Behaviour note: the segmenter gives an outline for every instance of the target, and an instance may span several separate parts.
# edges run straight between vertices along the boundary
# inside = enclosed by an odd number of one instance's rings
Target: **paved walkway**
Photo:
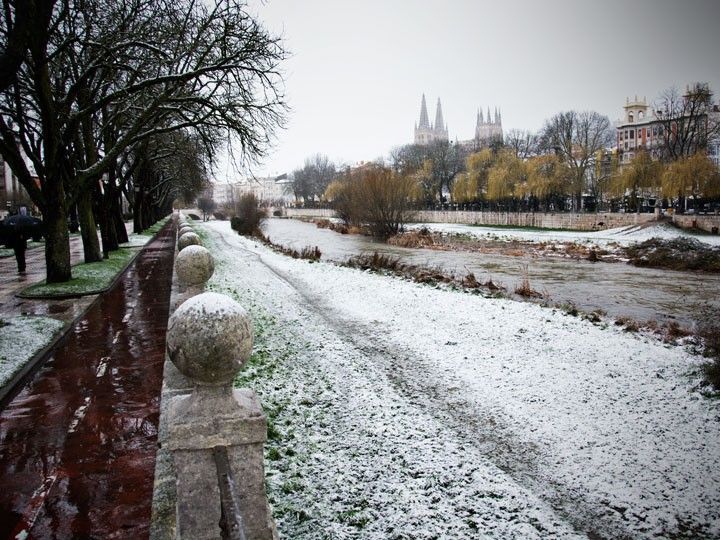
[[[22,299],[15,296],[29,285],[45,280],[46,274],[44,245],[27,250],[26,255],[26,273],[18,274],[15,256],[0,257],[0,319],[23,315],[40,315],[52,317],[68,324],[76,320],[96,298],[95,294],[76,298],[64,299]],[[81,236],[75,235],[70,238],[71,265],[82,263],[84,257]],[[126,227],[129,235],[132,229],[132,222],[127,222]]]
[[[25,530],[31,538],[141,538],[147,536],[150,515],[164,349],[174,248],[174,227],[167,227],[145,249],[111,291],[104,294],[72,328],[68,335],[50,354],[48,360],[28,384],[0,413],[0,477],[4,482],[0,493],[0,538],[14,538]],[[12,280],[3,279],[3,291],[11,288]],[[34,265],[28,252],[28,270]],[[7,293],[0,300],[7,301]]]
[[[0,318],[22,315],[43,315],[52,317],[67,323],[74,321],[88,306],[95,299],[95,295],[71,299],[39,300],[22,299],[14,296],[30,285],[45,280],[45,263],[44,246],[34,248],[26,251],[26,274],[18,274],[16,261],[14,256],[0,258]],[[82,241],[78,235],[70,239],[71,253],[71,265],[82,263],[83,255]]]

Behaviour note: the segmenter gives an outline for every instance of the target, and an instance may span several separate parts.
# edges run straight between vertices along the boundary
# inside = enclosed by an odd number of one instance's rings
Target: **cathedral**
[[[444,123],[440,99],[438,98],[434,125],[429,123],[425,97],[423,93],[422,98],[419,124],[415,124],[414,135],[414,144],[426,145],[436,141],[445,141],[449,139],[447,125]],[[501,114],[497,107],[494,111],[493,117],[488,106],[486,118],[480,109],[477,114],[474,138],[467,141],[461,141],[460,145],[476,148],[485,146],[495,139],[503,140],[503,136]]]

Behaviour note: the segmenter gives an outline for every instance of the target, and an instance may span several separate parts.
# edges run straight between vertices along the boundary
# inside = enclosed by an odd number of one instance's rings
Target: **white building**
[[[231,184],[215,184],[213,190],[213,199],[218,206],[229,204],[239,200],[242,195],[249,193],[254,194],[260,202],[268,205],[281,206],[291,203],[295,199],[290,188],[289,189],[290,182],[285,174],[278,176],[254,178],[250,178]]]
[[[688,117],[680,117],[676,120],[664,118],[659,118],[657,114],[649,108],[645,97],[640,100],[636,95],[633,101],[627,98],[624,108],[625,114],[624,119],[616,121],[616,145],[621,165],[631,162],[639,150],[644,150],[650,153],[653,158],[661,158],[666,138],[673,138],[675,122],[693,122],[693,126],[700,130],[706,129],[720,121],[720,112],[716,104],[708,114],[699,115],[697,119]],[[707,152],[709,157],[720,166],[720,134],[716,133],[707,142]],[[670,131],[666,133],[669,127]]]
[[[18,210],[20,206],[34,207],[27,192],[13,173],[9,165],[3,159],[0,155],[0,219],[12,211]],[[30,163],[28,164],[31,174],[34,174],[34,169]]]

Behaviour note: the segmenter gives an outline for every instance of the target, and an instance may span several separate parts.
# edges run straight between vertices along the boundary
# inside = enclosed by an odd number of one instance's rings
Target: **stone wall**
[[[595,230],[629,226],[644,223],[655,220],[655,214],[591,213],[541,213],[507,212],[476,212],[454,211],[422,211],[417,213],[416,220],[420,222],[437,223],[452,223],[482,225],[495,225],[560,229],[589,230]]]
[[[452,223],[476,225],[507,225],[525,227],[586,230],[596,230],[635,225],[655,220],[655,214],[615,213],[589,213],[585,214],[571,213],[537,213],[497,212],[443,211],[420,211],[415,214],[414,221],[428,223]],[[285,210],[287,217],[319,217],[328,218],[334,215],[333,210],[323,209],[295,209],[289,208]]]
[[[495,225],[560,229],[589,230],[598,230],[630,226],[655,221],[656,215],[649,213],[640,214],[632,213],[542,213],[443,211],[420,211],[415,214],[414,221],[424,223],[451,223],[475,225]],[[709,232],[717,233],[720,228],[720,215],[676,215],[671,216],[673,223],[682,228],[696,228]],[[334,217],[334,211],[329,209],[302,209],[286,208],[282,210],[287,217],[308,217],[329,218]]]
[[[699,215],[677,214],[672,217],[672,222],[682,228],[695,228],[716,234],[720,231],[720,215]]]

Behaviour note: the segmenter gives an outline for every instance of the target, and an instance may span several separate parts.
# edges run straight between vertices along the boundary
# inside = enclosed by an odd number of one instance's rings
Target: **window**
[[[628,113],[628,121],[631,123],[633,123],[634,119],[634,116],[632,112]]]
[[[636,130],[630,130],[630,139],[634,139],[635,131]]]

